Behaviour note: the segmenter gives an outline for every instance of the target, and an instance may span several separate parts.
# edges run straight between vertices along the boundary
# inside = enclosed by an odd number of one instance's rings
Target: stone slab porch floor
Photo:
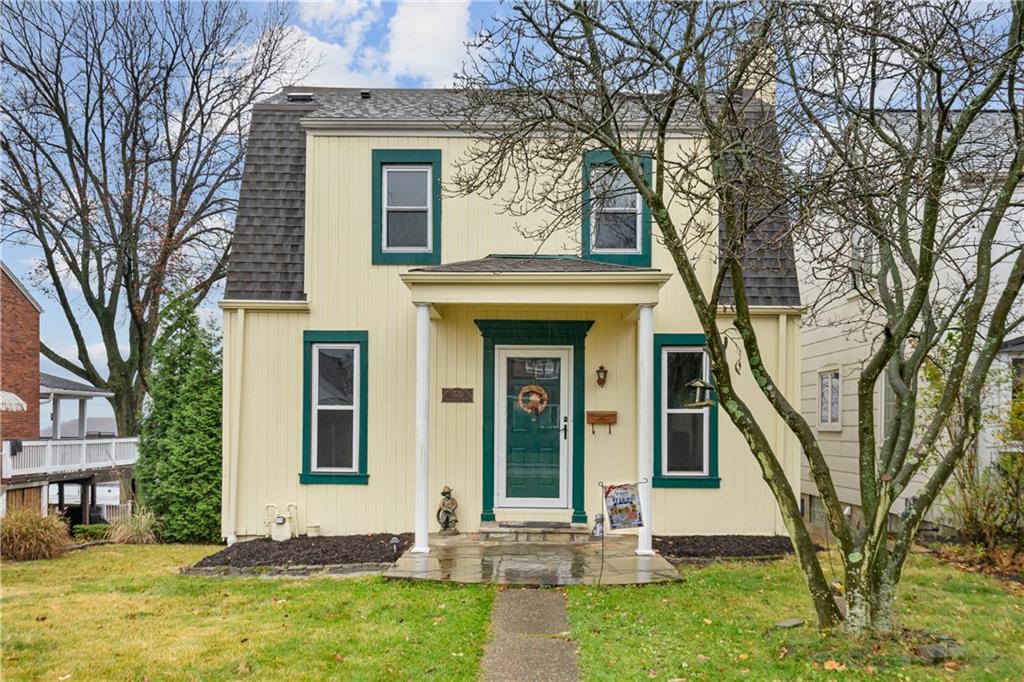
[[[661,556],[638,556],[634,554],[635,538],[631,536],[615,536],[606,538],[602,571],[601,543],[507,542],[481,541],[472,533],[451,538],[431,538],[431,551],[426,555],[405,552],[393,566],[384,573],[384,578],[429,580],[464,583],[486,583],[503,585],[550,586],[584,584],[624,585],[674,581],[681,579],[679,571]]]

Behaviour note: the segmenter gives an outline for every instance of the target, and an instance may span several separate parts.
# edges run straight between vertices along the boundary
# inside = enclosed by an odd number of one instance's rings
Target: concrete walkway
[[[507,589],[499,592],[492,610],[492,640],[486,647],[482,664],[482,676],[484,680],[494,682],[526,682],[532,680],[548,682],[575,682],[578,678],[576,663],[576,643],[569,638],[569,625],[566,612],[566,596],[562,591],[542,589]]]
[[[680,580],[680,573],[662,556],[635,556],[635,539],[630,536],[607,538],[603,560],[600,543],[512,542],[481,541],[472,536],[458,536],[447,541],[432,541],[430,553],[425,555],[406,552],[383,576],[387,578],[418,579],[467,583],[486,583],[510,585],[542,585],[599,584],[610,585],[641,584]]]

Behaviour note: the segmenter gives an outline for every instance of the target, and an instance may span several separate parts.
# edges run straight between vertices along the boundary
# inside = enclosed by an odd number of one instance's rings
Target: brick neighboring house
[[[133,468],[137,458],[137,437],[117,437],[111,429],[97,428],[104,420],[89,421],[87,406],[92,399],[109,399],[113,393],[81,382],[40,372],[40,315],[42,308],[8,267],[0,262],[0,426],[0,514],[25,507],[37,510],[43,515],[59,511],[75,524],[116,519],[131,513],[134,485]],[[97,486],[116,481],[122,495],[121,504],[98,503]],[[50,406],[50,428],[44,433],[40,426],[40,407],[43,402]],[[68,408],[68,403],[78,407],[73,419],[62,420],[62,405]]]
[[[37,440],[40,436],[40,373],[39,350],[39,319],[42,308],[8,267],[0,262],[0,390],[15,396],[25,403],[24,411],[0,411],[0,441],[13,440]],[[37,486],[8,491],[6,504],[10,509],[32,505],[41,508],[42,489]],[[11,472],[0,472],[0,476],[9,476]]]

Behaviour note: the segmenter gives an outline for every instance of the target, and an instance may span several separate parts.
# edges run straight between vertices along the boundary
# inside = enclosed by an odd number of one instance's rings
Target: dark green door
[[[546,357],[519,357],[506,355],[505,410],[506,419],[505,498],[558,498],[562,495],[561,474],[561,456],[563,439],[567,436],[562,390],[563,359],[557,355]]]

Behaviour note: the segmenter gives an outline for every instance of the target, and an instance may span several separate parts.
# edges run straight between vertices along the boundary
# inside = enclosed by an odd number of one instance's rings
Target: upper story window
[[[441,150],[409,150],[379,149],[372,152],[372,231],[372,263],[384,265],[428,265],[441,263]]]
[[[851,287],[860,290],[871,286],[876,272],[876,266],[877,244],[874,236],[869,230],[862,228],[854,228],[851,237],[851,264],[850,268],[851,278]]]
[[[627,176],[618,166],[610,164],[596,164],[591,166],[590,174],[592,198],[591,205],[591,253],[636,254],[640,253],[641,219],[641,203],[639,195]]]
[[[431,167],[408,165],[385,165],[383,169],[384,181],[383,202],[383,252],[431,252]]]
[[[650,211],[631,181],[608,151],[592,151],[585,154],[583,172],[583,219],[581,239],[584,258],[644,267],[650,267],[651,233]],[[649,183],[651,174],[651,158],[645,156],[638,159]]]

